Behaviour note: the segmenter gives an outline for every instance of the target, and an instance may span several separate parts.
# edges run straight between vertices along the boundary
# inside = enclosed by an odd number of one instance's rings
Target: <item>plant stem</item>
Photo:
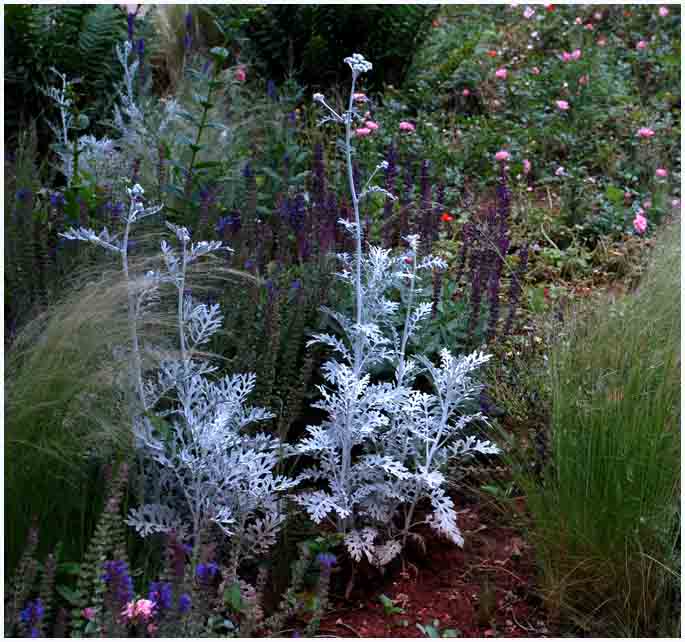
[[[192,155],[188,169],[186,187],[186,197],[189,197],[192,186],[192,182],[193,172],[199,147],[200,140],[206,126],[209,112],[211,105],[211,99],[216,78],[220,70],[218,63],[214,68],[214,73],[212,78],[209,83],[207,94],[203,107],[203,111],[200,123],[197,132],[195,141],[192,147]]]
[[[357,327],[362,325],[363,298],[361,284],[362,240],[362,235],[359,211],[359,203],[354,182],[352,159],[351,131],[354,96],[356,80],[356,75],[353,73],[348,109],[345,115],[345,127],[346,143],[345,147],[347,166],[348,179],[352,202],[355,219],[355,238],[356,242],[355,261],[355,287],[356,309],[356,319]],[[354,349],[354,366],[355,374],[360,375],[361,365],[362,338],[360,334],[356,335]]]
[[[122,267],[127,290],[128,306],[128,316],[132,348],[132,362],[133,374],[136,384],[141,408],[145,411],[146,407],[142,377],[142,369],[140,353],[139,340],[137,332],[137,319],[136,308],[133,291],[130,280],[128,261],[128,242],[131,224],[129,215],[126,221],[122,246]],[[134,204],[132,202],[131,211]]]

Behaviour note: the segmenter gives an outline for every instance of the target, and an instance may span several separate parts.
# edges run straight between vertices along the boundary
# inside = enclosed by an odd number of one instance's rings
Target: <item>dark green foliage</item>
[[[43,116],[54,118],[50,101],[41,90],[55,80],[49,69],[53,66],[71,79],[80,78],[78,107],[95,123],[107,112],[114,98],[114,86],[121,76],[113,47],[126,36],[126,15],[117,5],[5,5],[5,113],[6,135],[11,140],[17,136],[22,125],[33,119],[39,119],[41,148],[47,143],[49,134]]]
[[[346,78],[347,70],[341,66],[342,60],[353,52],[363,53],[374,64],[374,73],[369,80],[377,90],[387,83],[400,84],[404,78],[416,47],[425,36],[438,6],[420,5],[262,5],[253,9],[247,31],[257,54],[263,60],[264,72],[269,78],[282,79],[292,70],[303,83],[313,86],[331,86]]]

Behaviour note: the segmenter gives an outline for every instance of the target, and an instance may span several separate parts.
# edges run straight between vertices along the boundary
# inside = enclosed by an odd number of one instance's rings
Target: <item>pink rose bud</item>
[[[523,170],[525,175],[529,174],[532,168],[532,165],[530,161],[531,160],[525,159],[523,161]]]
[[[509,152],[505,150],[499,150],[495,155],[495,159],[500,162],[504,162],[508,160],[509,160],[510,156]]]
[[[563,111],[565,111],[569,109],[569,104],[567,101],[563,100],[557,100],[556,103],[557,108]]]
[[[602,47],[606,46],[607,42],[607,40],[603,37],[602,37],[597,40],[597,45],[601,47]]]
[[[647,48],[648,44],[646,41],[642,40],[641,40],[637,43],[636,48],[639,50],[643,50]]]
[[[568,52],[564,51],[561,56],[563,61],[566,62],[572,60],[572,54],[571,54]]]
[[[495,75],[498,79],[506,79],[508,74],[507,70],[504,68],[500,68],[496,70]]]
[[[244,67],[240,67],[235,71],[234,75],[235,79],[240,82],[244,82],[246,79],[246,73]]]
[[[646,231],[648,223],[647,219],[642,215],[643,213],[641,209],[636,215],[633,221],[633,226],[635,230],[638,234],[642,234]]]
[[[379,126],[376,122],[372,121],[367,121],[365,123],[364,122],[365,128],[369,129],[372,131],[378,130]]]
[[[534,75],[540,75],[541,72],[540,69],[536,66],[531,69],[531,73]]]
[[[591,23],[589,23],[585,25],[585,29],[588,30],[593,30],[594,28],[593,24]]]
[[[571,54],[572,59],[575,60],[579,60],[581,57],[581,53],[582,53],[580,49],[575,49]]]
[[[466,89],[463,89],[462,94],[464,97],[468,97],[470,95],[470,91],[468,88],[464,88]]]
[[[660,178],[664,178],[668,177],[668,170],[664,168],[657,168],[655,172],[656,176]]]
[[[406,121],[403,121],[399,123],[399,129],[402,131],[410,132],[414,132],[415,130],[415,125],[410,122]]]
[[[358,128],[354,131],[354,135],[358,137],[364,137],[370,135],[372,132],[372,130],[366,127],[360,127],[362,128]]]
[[[667,7],[663,6],[661,6],[658,12],[660,17],[667,17],[669,14],[669,10]]]
[[[92,607],[87,607],[82,610],[82,615],[86,620],[90,621],[94,620],[96,613],[95,609]]]
[[[641,127],[637,132],[637,136],[641,138],[650,138],[654,136],[655,132],[650,128],[646,127]]]

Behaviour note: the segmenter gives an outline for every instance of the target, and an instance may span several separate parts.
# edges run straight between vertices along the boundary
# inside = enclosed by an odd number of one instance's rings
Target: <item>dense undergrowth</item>
[[[293,626],[313,635],[327,606],[332,574],[351,591],[360,565],[388,565],[423,522],[460,544],[453,497],[441,490],[469,450],[486,467],[497,454],[484,435],[520,456],[511,464],[530,513],[529,536],[540,566],[540,593],[555,624],[608,635],[676,634],[679,573],[679,301],[680,67],[679,7],[571,5],[348,8],[160,5],[129,14],[114,8],[20,6],[6,9],[10,62],[5,164],[5,345],[7,349],[5,439],[5,566],[14,575],[7,587],[6,630],[16,634],[271,635]],[[250,458],[262,465],[260,502],[221,487],[220,475],[251,479]],[[210,408],[237,429],[218,444],[202,426]],[[308,493],[275,498],[296,477]],[[247,534],[264,539],[263,551],[247,554]],[[355,79],[351,98],[339,82],[351,68]],[[371,74],[362,59],[341,60],[358,50],[374,61]],[[196,258],[180,271],[186,251]]]

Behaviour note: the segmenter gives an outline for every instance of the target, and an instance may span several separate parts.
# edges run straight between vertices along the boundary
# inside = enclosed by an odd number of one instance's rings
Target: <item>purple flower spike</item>
[[[337,564],[337,559],[335,555],[331,553],[319,553],[316,558],[316,560],[322,568],[329,570]]]
[[[178,608],[180,613],[186,613],[190,610],[192,603],[190,596],[185,593],[180,595],[178,603]]]
[[[134,30],[135,18],[135,13],[130,13],[130,11],[127,15],[127,19],[128,39],[132,44],[133,41]]]

